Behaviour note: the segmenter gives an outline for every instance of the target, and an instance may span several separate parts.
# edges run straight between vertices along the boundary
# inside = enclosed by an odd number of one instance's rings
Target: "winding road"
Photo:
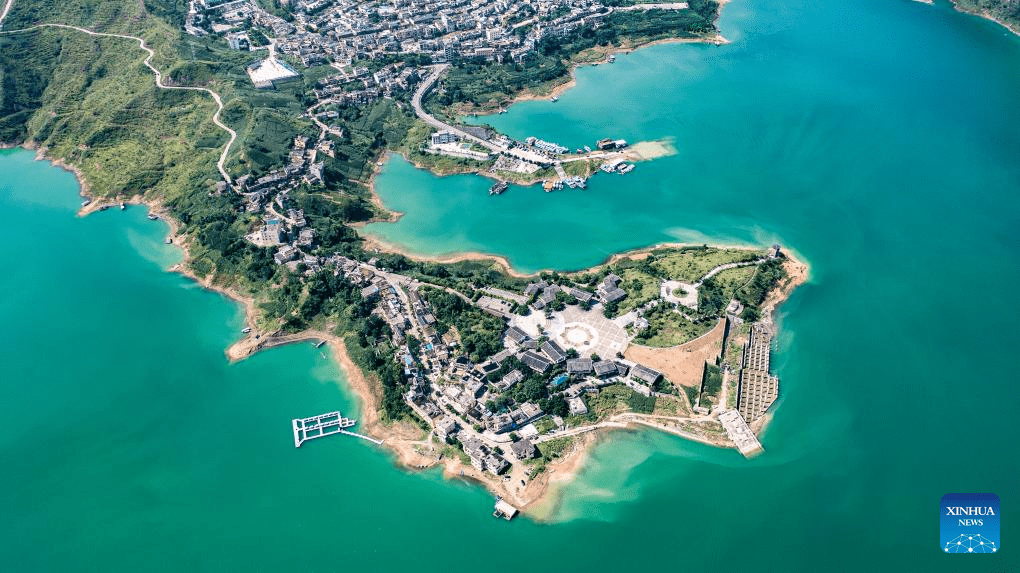
[[[18,30],[0,31],[0,35],[23,33],[29,32],[43,28],[57,28],[75,31],[97,37],[108,37],[132,40],[138,42],[141,49],[148,53],[143,63],[154,73],[156,86],[162,89],[175,90],[198,91],[208,93],[216,103],[217,109],[212,118],[213,123],[229,134],[229,140],[223,150],[217,163],[217,167],[223,177],[228,183],[232,183],[232,179],[226,170],[225,163],[229,152],[237,137],[236,132],[224,124],[220,119],[220,115],[224,107],[220,95],[210,89],[202,87],[180,86],[173,86],[163,85],[163,74],[149,62],[155,55],[153,50],[147,46],[142,38],[128,35],[98,32],[75,26],[52,23],[45,23]],[[0,29],[2,29],[3,22],[12,6],[15,0],[7,0],[0,17]]]
[[[448,68],[450,64],[440,64],[433,67],[432,73],[419,85],[414,94],[411,103],[418,117],[430,125],[438,129],[453,132],[463,139],[471,141],[496,153],[503,151],[502,147],[472,135],[456,127],[438,120],[423,109],[421,101],[424,95],[438,80]]]

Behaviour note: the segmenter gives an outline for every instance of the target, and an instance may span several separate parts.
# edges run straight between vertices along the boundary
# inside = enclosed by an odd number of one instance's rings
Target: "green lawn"
[[[637,344],[654,347],[669,347],[679,345],[699,337],[708,332],[717,325],[715,321],[705,321],[698,323],[691,322],[678,313],[671,311],[665,311],[660,313],[645,313],[650,325],[648,329],[640,333],[633,341]]]
[[[620,287],[627,292],[628,297],[619,302],[619,313],[624,314],[630,310],[643,305],[659,296],[661,280],[644,272],[638,268],[628,268],[617,273],[621,278]]]
[[[652,265],[656,272],[669,279],[693,283],[698,281],[709,271],[719,265],[756,259],[762,256],[763,252],[740,249],[722,249],[709,247],[684,250],[672,250],[661,256],[657,256]]]

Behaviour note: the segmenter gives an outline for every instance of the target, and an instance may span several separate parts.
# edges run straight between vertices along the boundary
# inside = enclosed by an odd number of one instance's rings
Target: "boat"
[[[109,207],[109,205],[103,205],[99,207],[100,212],[101,211],[104,211],[108,209]]]
[[[551,102],[556,102],[558,101],[558,97],[555,97],[555,96],[551,98]]]
[[[599,169],[607,173],[611,173],[614,171],[616,171],[623,160],[619,159],[615,159],[604,162],[599,168]]]
[[[253,328],[249,327],[245,327],[241,332],[246,334],[251,332]]]
[[[81,207],[85,207],[89,205],[91,202],[91,200],[87,199],[81,203]]]
[[[586,153],[588,153],[592,152],[592,150],[589,146],[585,145],[583,148]]]
[[[624,174],[628,173],[634,169],[635,168],[635,164],[622,164],[620,168],[618,170],[620,174]]]
[[[614,55],[610,55],[608,58],[608,62],[610,63],[614,63],[616,60],[616,56]]]
[[[492,195],[499,195],[506,191],[509,187],[509,183],[505,181],[498,181],[490,187],[489,194]]]
[[[120,204],[120,208],[122,211],[126,209],[126,206],[124,202],[121,202]]]
[[[159,216],[152,213],[148,213],[147,218],[150,220],[158,220],[159,218]]]
[[[499,114],[503,114],[507,113],[507,110],[505,109],[501,109],[499,112]]]

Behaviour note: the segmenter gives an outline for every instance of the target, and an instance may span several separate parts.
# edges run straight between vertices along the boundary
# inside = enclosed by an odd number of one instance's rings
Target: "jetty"
[[[355,435],[359,437],[364,437],[345,430],[354,426],[357,421],[344,417],[340,411],[335,411],[311,417],[292,419],[292,426],[294,437],[294,444],[297,449],[306,441],[340,433]]]
[[[518,514],[519,510],[500,498],[497,498],[495,505],[493,516],[496,517],[502,517],[509,521]]]
[[[764,451],[762,446],[741,415],[735,410],[728,410],[719,414],[719,420],[729,437],[734,443],[741,454],[748,458],[752,457]]]

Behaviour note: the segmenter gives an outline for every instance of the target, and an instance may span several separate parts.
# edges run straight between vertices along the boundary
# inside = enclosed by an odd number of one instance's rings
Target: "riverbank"
[[[1020,35],[1020,25],[1010,23],[1006,22],[995,16],[986,10],[982,9],[968,7],[961,5],[961,0],[950,0],[955,10],[959,12],[976,16],[992,21],[1000,25],[1019,37]]]

